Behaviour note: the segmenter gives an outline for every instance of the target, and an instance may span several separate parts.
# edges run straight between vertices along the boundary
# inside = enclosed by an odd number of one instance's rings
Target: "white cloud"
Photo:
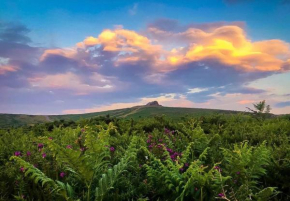
[[[130,8],[128,12],[129,12],[130,15],[136,15],[138,8],[138,3],[135,3],[132,8]]]

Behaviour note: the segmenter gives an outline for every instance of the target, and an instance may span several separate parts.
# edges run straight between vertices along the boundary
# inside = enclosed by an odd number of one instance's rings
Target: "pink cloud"
[[[3,75],[7,73],[8,72],[16,72],[19,68],[14,66],[8,65],[3,65],[1,66],[0,64],[0,75]]]
[[[108,80],[100,75],[96,73],[89,77],[89,78],[93,80],[96,79],[100,79],[102,83],[98,85],[90,84],[83,83],[79,76],[73,73],[69,72],[68,73],[62,74],[50,75],[46,75],[42,77],[37,77],[29,78],[28,80],[32,87],[39,88],[58,89],[62,89],[71,90],[76,95],[84,95],[92,93],[101,92],[111,92],[115,90],[115,86]]]

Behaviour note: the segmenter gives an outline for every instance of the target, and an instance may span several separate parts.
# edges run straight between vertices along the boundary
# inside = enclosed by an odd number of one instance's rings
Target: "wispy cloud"
[[[286,101],[284,102],[280,102],[275,105],[275,106],[280,108],[289,107],[290,105],[290,101]]]
[[[132,14],[132,16],[137,14],[138,8],[138,3],[134,3],[133,7],[128,10],[130,11],[128,11],[131,16]]]

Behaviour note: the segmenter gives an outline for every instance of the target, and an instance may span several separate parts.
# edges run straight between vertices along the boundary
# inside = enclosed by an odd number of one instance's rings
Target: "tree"
[[[264,113],[268,113],[266,114],[270,113],[271,109],[270,105],[267,105],[265,101],[265,100],[261,101],[259,103],[253,104],[253,105],[255,109],[250,109],[252,108],[247,107],[247,109],[254,113],[260,114]]]

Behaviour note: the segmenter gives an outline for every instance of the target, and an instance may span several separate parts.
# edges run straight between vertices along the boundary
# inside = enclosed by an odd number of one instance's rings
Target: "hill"
[[[131,108],[127,108],[107,111],[90,113],[80,114],[58,115],[36,115],[14,114],[0,114],[0,128],[3,128],[11,126],[34,125],[34,124],[41,123],[49,122],[57,120],[72,120],[74,121],[86,118],[90,118],[100,116],[110,115],[111,117],[124,118],[133,118],[133,119],[150,117],[158,115],[165,115],[173,119],[178,119],[182,117],[188,115],[194,117],[213,114],[214,113],[235,113],[238,111],[222,110],[211,109],[191,108],[165,107],[155,103],[143,106],[136,106]]]

